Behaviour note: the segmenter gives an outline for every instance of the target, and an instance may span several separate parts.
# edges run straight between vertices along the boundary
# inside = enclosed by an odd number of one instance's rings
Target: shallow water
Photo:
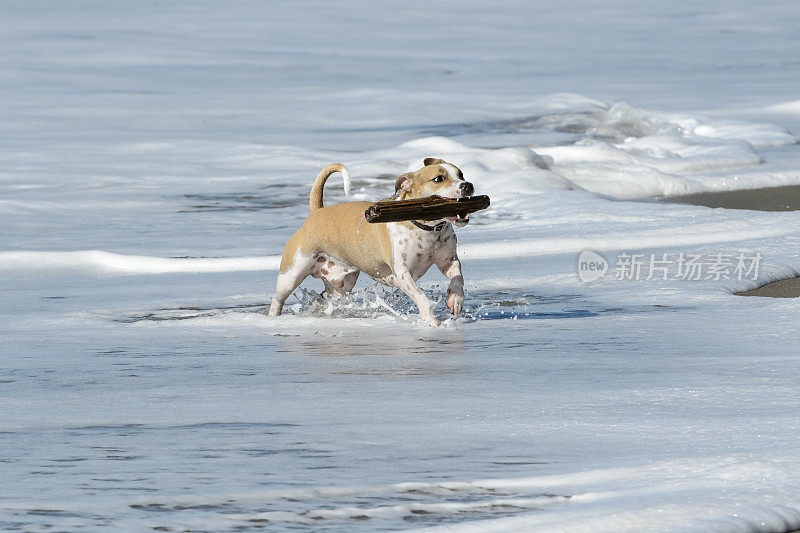
[[[800,527],[796,303],[731,294],[800,272],[798,214],[713,209],[653,201],[663,196],[800,184],[796,3],[727,2],[624,5],[579,2],[567,10],[524,3],[384,6],[374,11],[355,4],[117,5],[87,1],[79,7],[43,2],[7,6],[0,34],[15,45],[0,55],[0,194],[0,475],[0,529],[25,531],[126,530],[382,530],[441,526],[474,531],[781,531]],[[465,315],[434,330],[421,324],[409,300],[362,277],[352,298],[319,302],[315,279],[303,284],[278,320],[265,316],[283,246],[305,217],[309,185],[320,168],[336,160],[347,164],[353,178],[353,200],[386,198],[398,174],[416,168],[430,155],[455,163],[493,203],[458,234],[467,292]],[[662,280],[645,272],[638,281],[615,281],[615,259],[621,254],[761,254],[760,270],[750,279]],[[586,284],[576,276],[578,253],[592,249],[610,263],[605,279]],[[421,282],[444,319],[445,278],[432,271]],[[324,192],[327,203],[346,200],[336,177]]]
[[[700,344],[670,332],[706,315],[707,305],[649,304],[618,298],[616,308],[596,296],[510,289],[468,292],[467,316],[438,330],[416,325],[416,314],[405,299],[384,294],[399,317],[385,310],[369,318],[317,318],[298,301],[290,315],[276,321],[265,317],[257,294],[232,300],[223,294],[260,279],[258,273],[174,275],[174,283],[160,283],[155,298],[139,292],[153,282],[142,276],[100,279],[88,301],[109,303],[65,313],[86,297],[80,283],[32,288],[23,293],[37,319],[25,319],[28,327],[3,331],[12,348],[2,375],[6,404],[3,468],[16,483],[3,486],[4,529],[103,527],[233,530],[243,528],[401,529],[556,510],[567,513],[583,484],[564,475],[592,465],[618,466],[651,462],[654,457],[726,457],[728,461],[748,453],[757,430],[760,449],[777,451],[792,445],[794,432],[783,417],[763,418],[768,405],[753,403],[767,382],[773,394],[792,403],[797,397],[791,370],[797,359],[790,347],[773,351],[766,366],[749,357],[719,354],[736,322],[705,335],[713,341]],[[191,286],[212,288],[203,303],[123,309],[117,297],[120,289],[142,300],[186,301]],[[748,327],[751,338],[738,354],[754,349],[772,334]],[[380,291],[369,287],[358,294],[364,309]],[[745,306],[725,312],[727,318],[754,311]],[[48,334],[36,336],[36,320],[49,325]],[[651,474],[655,478],[676,472],[667,465]],[[693,426],[693,438],[686,440],[685,425]]]

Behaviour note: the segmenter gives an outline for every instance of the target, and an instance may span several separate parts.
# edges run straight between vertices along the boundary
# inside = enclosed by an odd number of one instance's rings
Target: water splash
[[[404,294],[400,290],[391,288],[378,284],[373,284],[342,296],[323,294],[302,288],[298,289],[293,295],[297,299],[297,303],[288,305],[287,309],[292,313],[298,316],[322,318],[377,318],[382,316],[405,317],[418,314],[418,310],[415,304]],[[437,307],[442,299],[440,291],[422,289]]]

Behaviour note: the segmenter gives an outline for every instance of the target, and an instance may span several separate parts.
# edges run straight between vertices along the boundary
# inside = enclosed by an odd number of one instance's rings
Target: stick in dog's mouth
[[[447,220],[460,225],[469,222],[469,213],[488,208],[490,204],[489,196],[483,195],[469,197],[449,198],[437,196],[432,196],[409,200],[391,201],[383,201],[373,204],[364,212],[368,222],[385,222],[409,220]]]

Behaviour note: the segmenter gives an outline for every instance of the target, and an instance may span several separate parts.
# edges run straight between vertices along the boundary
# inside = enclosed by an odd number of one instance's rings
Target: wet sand
[[[746,291],[733,293],[740,296],[755,296],[781,298],[791,298],[800,297],[800,278],[791,278],[769,283],[755,289]]]
[[[800,185],[742,190],[702,193],[682,196],[666,197],[662,201],[680,203],[718,208],[755,210],[764,211],[789,211],[800,210]]]
[[[764,211],[787,211],[800,210],[800,186],[785,186],[760,189],[714,192],[663,198],[665,202],[680,203],[718,208],[755,210]],[[791,278],[773,282],[752,290],[735,293],[740,296],[754,296],[784,298],[791,298],[800,297],[800,278]]]

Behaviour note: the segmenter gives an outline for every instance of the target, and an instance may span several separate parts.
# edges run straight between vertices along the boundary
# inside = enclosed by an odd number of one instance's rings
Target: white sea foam
[[[737,297],[730,293],[800,273],[798,214],[715,209],[654,201],[658,196],[800,184],[796,138],[800,125],[795,39],[799,4],[783,0],[765,7],[751,2],[573,2],[568,9],[532,9],[529,2],[443,4],[411,0],[373,10],[357,2],[232,3],[110,3],[91,0],[82,3],[6,2],[0,34],[15,46],[0,54],[0,228],[1,419],[0,485],[0,529],[40,530],[318,528],[347,531],[442,526],[477,531],[785,531],[798,528],[796,301]],[[493,205],[458,232],[466,289],[465,316],[434,330],[419,322],[414,304],[373,287],[363,275],[353,299],[316,301],[319,280],[307,280],[280,318],[266,316],[280,252],[306,216],[310,182],[330,162],[346,163],[352,175],[352,199],[377,200],[391,195],[395,178],[432,155],[457,165]],[[613,280],[615,256],[624,251],[655,258],[665,254],[762,254],[759,271],[753,279]],[[584,284],[576,274],[576,257],[586,247],[610,261],[606,277]],[[448,282],[435,268],[420,283],[432,300],[443,299]],[[325,191],[325,204],[347,200],[335,179]]]
[[[357,519],[375,527],[388,522],[423,516],[430,523],[445,523],[459,516],[470,518],[484,514],[506,516],[434,527],[425,531],[515,531],[531,529],[546,531],[561,529],[567,516],[571,531],[640,531],[644,529],[679,530],[688,526],[723,530],[747,528],[751,531],[785,531],[800,527],[800,510],[791,506],[800,503],[768,497],[758,501],[748,501],[750,494],[768,479],[773,486],[791,486],[793,482],[789,458],[754,464],[739,455],[710,459],[688,459],[626,467],[580,471],[555,475],[521,478],[480,479],[470,481],[414,482],[389,485],[353,486],[320,486],[306,489],[137,499],[132,507],[157,509],[161,513],[186,509],[218,508],[228,510],[210,519],[216,528],[238,527],[249,524],[337,526]],[[233,512],[243,506],[282,507],[287,509],[247,513]],[[201,522],[186,515],[178,520],[185,527],[200,527]],[[391,501],[389,505],[371,506],[360,502]]]
[[[90,275],[143,275],[185,273],[204,273],[250,271],[276,271],[280,266],[280,256],[217,258],[169,258],[120,254],[96,250],[67,252],[52,252],[34,251],[0,252],[0,270],[8,275],[74,275],[78,273]],[[660,229],[648,235],[629,236],[608,234],[591,238],[559,238],[530,240],[518,239],[507,242],[497,242],[466,244],[459,248],[460,258],[468,260],[483,260],[555,254],[578,253],[585,249],[606,250],[623,250],[682,246],[743,241],[756,238],[777,237],[790,234],[792,229],[785,227],[742,229],[732,230],[729,224],[716,228],[709,226],[704,232],[688,234],[669,228]],[[324,307],[319,313],[330,314],[333,310]],[[374,305],[380,305],[379,299]]]
[[[790,484],[791,469],[787,471],[785,462],[752,464],[737,456],[708,462],[695,459],[682,462],[654,464],[633,468],[595,471],[540,479],[510,480],[504,487],[537,487],[541,490],[572,490],[573,495],[565,504],[518,516],[433,528],[427,531],[492,532],[515,531],[522,529],[542,531],[563,530],[563,514],[568,513],[572,518],[569,531],[620,532],[649,530],[680,531],[690,529],[707,530],[788,531],[800,528],[800,513],[795,502],[784,504],[778,499],[750,500],[751,491],[768,479],[775,484]],[[611,483],[616,488],[609,490],[604,489]],[[626,481],[620,486],[620,477]]]
[[[98,274],[146,274],[189,273],[263,270],[277,270],[280,262],[280,256],[264,257],[217,258],[170,258],[120,254],[96,250],[65,252],[39,251],[12,251],[0,252],[0,271],[13,272],[30,275],[40,273],[64,273],[72,275],[75,271]]]

